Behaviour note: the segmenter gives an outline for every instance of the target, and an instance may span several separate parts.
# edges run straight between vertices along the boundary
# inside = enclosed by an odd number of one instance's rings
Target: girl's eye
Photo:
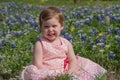
[[[57,27],[57,25],[53,25],[53,27]]]
[[[49,28],[49,26],[44,26],[44,28]]]

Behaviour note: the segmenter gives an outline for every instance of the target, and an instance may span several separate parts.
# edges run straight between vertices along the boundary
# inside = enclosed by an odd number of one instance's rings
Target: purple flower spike
[[[0,63],[3,59],[0,55]]]
[[[109,57],[110,59],[114,59],[115,58],[115,54],[112,52],[110,52]]]

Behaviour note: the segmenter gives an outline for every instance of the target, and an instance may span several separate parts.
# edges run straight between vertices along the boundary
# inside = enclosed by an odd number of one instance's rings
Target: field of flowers
[[[74,6],[64,7],[59,7],[62,11],[64,15],[65,19],[65,29],[63,30],[61,35],[67,39],[73,44],[76,55],[79,55],[90,59],[104,67],[108,72],[107,74],[108,80],[119,80],[120,78],[120,63],[119,65],[120,59],[120,5],[103,6],[101,5],[95,5],[93,6],[86,6],[78,7]],[[27,65],[31,63],[32,59],[32,53],[35,41],[41,36],[41,34],[39,28],[38,18],[40,11],[44,9],[46,7],[37,5],[33,6],[33,5],[22,4],[13,2],[3,2],[5,3],[0,3],[0,80],[4,79],[8,80],[12,77],[18,77],[18,76],[23,68]]]

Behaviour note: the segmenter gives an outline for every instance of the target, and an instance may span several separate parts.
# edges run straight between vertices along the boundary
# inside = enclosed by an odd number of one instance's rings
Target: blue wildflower
[[[38,22],[34,21],[30,21],[30,26],[33,27],[37,27],[38,26]]]
[[[85,24],[89,25],[91,21],[90,20],[89,18],[85,20]]]
[[[79,11],[77,14],[77,18],[83,18],[83,16]]]
[[[74,25],[77,27],[81,28],[83,26],[83,22],[76,21]]]
[[[12,49],[16,48],[16,45],[15,44],[11,44],[11,48],[14,48]]]
[[[118,35],[120,35],[120,30],[117,30],[116,33]]]
[[[115,57],[115,54],[111,51],[109,54],[109,58],[112,59],[116,58]]]
[[[75,17],[76,17],[76,13],[74,12],[72,12],[72,16]]]
[[[16,20],[17,19],[21,21],[22,19],[22,15],[21,17],[18,13],[16,16]]]
[[[40,37],[36,37],[36,41],[39,41],[40,39]]]
[[[69,19],[69,16],[68,15],[64,15],[65,20],[66,19]]]
[[[64,38],[65,38],[70,41],[72,39],[70,35],[66,34],[65,33]]]
[[[27,24],[27,20],[23,19],[24,20],[20,20],[20,23],[23,25]]]
[[[61,31],[62,36],[63,35],[66,34],[66,30],[65,29]]]
[[[4,36],[2,35],[4,34],[0,33],[0,37]]]
[[[86,41],[87,38],[86,35],[82,35],[81,38],[83,41]]]
[[[91,33],[89,34],[98,35],[98,33],[95,28],[91,28],[93,29],[89,32]]]
[[[119,4],[118,6],[117,4],[115,7],[114,5],[114,9],[119,10],[120,8]]]
[[[115,30],[111,28],[108,28],[108,32],[107,30],[108,34],[109,34],[113,32]]]
[[[30,14],[26,13],[24,15],[25,17],[24,18],[28,20],[30,18]]]
[[[90,12],[88,8],[84,8],[84,12],[85,14],[89,14]]]
[[[7,40],[3,39],[2,42],[2,43],[4,46],[8,43]]]
[[[120,45],[120,38],[118,38],[117,40],[119,47]]]
[[[102,40],[106,41],[106,36],[104,35],[100,38],[102,38]]]
[[[0,63],[3,59],[0,55]]]
[[[18,37],[22,35],[22,32],[18,32],[14,33],[16,37]]]
[[[99,39],[95,39],[95,42],[96,44],[101,42],[100,41]]]
[[[102,21],[103,19],[103,15],[99,14],[97,17],[98,21]]]
[[[3,46],[2,48],[2,44],[0,44],[0,50],[2,50]]]

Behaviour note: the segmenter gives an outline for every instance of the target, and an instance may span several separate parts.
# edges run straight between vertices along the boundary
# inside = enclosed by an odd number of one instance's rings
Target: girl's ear
[[[62,25],[61,28],[62,31],[64,29],[64,25]]]

